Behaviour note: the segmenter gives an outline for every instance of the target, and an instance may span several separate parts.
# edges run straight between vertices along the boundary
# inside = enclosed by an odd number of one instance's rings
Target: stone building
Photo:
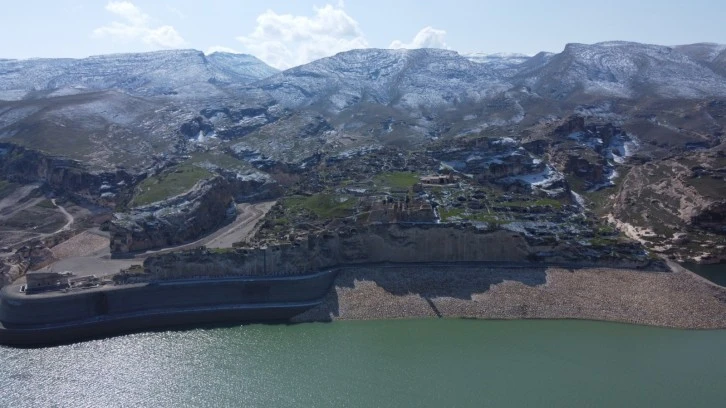
[[[75,275],[69,271],[59,272],[38,271],[36,272],[30,272],[26,274],[27,286],[27,292],[34,292],[48,290],[56,290],[70,287],[70,279]]]

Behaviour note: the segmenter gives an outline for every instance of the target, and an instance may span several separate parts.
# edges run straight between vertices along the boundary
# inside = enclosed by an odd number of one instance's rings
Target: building
[[[35,292],[49,290],[56,290],[70,287],[70,281],[74,274],[68,271],[58,272],[36,271],[38,272],[30,272],[26,274],[27,287],[26,292]]]

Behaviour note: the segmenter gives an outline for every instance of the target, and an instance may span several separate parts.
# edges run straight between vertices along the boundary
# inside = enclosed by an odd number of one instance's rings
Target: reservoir
[[[721,406],[726,398],[726,330],[691,331],[589,321],[547,320],[512,321],[423,319],[333,322],[290,325],[250,325],[134,334],[49,348],[27,349],[0,347],[0,378],[3,384],[0,406],[25,407],[47,406],[104,407],[154,406],[159,407],[214,406],[285,407],[455,406],[460,407],[577,406],[600,407],[625,406],[692,407]]]

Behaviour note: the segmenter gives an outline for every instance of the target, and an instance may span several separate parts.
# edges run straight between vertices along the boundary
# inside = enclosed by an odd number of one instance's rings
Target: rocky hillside
[[[275,74],[276,70],[252,56],[239,54],[217,53],[206,56],[201,51],[189,50],[175,50],[133,54],[119,54],[95,56],[82,59],[54,59],[0,60],[0,100],[33,99],[82,93],[90,91],[114,89],[140,96],[151,96],[183,94],[193,97],[196,92],[213,90],[212,84],[247,83]]]
[[[91,200],[123,213],[135,241],[168,244],[178,231],[178,222],[158,222],[162,217],[142,209],[194,191],[194,185],[217,174],[232,184],[251,177],[288,198],[292,213],[282,213],[280,220],[269,220],[266,239],[279,236],[291,221],[308,219],[292,211],[308,205],[307,211],[349,216],[347,205],[363,209],[411,205],[405,198],[421,200],[421,207],[444,210],[438,219],[513,224],[558,241],[566,229],[591,244],[602,244],[603,216],[627,231],[627,225],[653,229],[668,239],[680,232],[690,234],[691,247],[673,245],[665,252],[677,258],[704,256],[698,245],[711,245],[721,252],[726,236],[719,227],[724,179],[719,153],[726,142],[726,50],[718,44],[696,44],[671,47],[623,42],[567,45],[562,52],[534,55],[461,55],[451,50],[351,50],[278,73],[252,56],[217,53],[208,56],[193,50],[103,56],[80,59],[0,61],[0,142],[7,143],[0,153],[1,178],[48,183],[54,194],[94,197],[114,195],[115,200]],[[405,191],[428,177],[458,180],[440,191]],[[260,196],[246,188],[225,195],[238,201]],[[196,227],[181,235],[185,241],[209,230]],[[211,218],[214,224],[225,217],[226,200]],[[659,251],[665,242],[644,239],[643,244]],[[335,218],[310,224],[312,229],[337,223]],[[659,189],[641,182],[646,179],[661,183],[676,180]],[[22,145],[23,157],[40,157],[37,164],[16,155]],[[160,228],[151,234],[165,239],[144,238],[145,231]],[[667,219],[656,228],[651,219]],[[583,216],[587,229],[576,226]]]
[[[726,79],[701,61],[695,60],[676,48],[625,42],[608,42],[591,45],[577,44],[568,44],[562,53],[552,56],[545,65],[535,64],[533,68],[524,63],[525,68],[515,76],[518,80],[542,95],[558,99],[564,99],[575,96],[579,93],[590,96],[632,99],[646,97],[678,98],[691,99],[716,96],[721,97],[726,96]]]

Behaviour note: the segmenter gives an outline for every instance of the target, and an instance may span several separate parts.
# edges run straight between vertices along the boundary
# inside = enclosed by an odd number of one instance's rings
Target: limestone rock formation
[[[527,262],[546,255],[541,251],[542,247],[531,245],[523,234],[506,230],[483,230],[467,224],[374,224],[360,228],[345,228],[313,234],[293,242],[261,247],[243,248],[219,252],[210,252],[203,248],[149,257],[143,264],[149,279],[176,279],[197,277],[295,275],[305,274],[332,267],[352,264],[389,263],[498,261],[503,262]],[[627,243],[621,249],[616,245],[592,257],[593,249],[570,248],[570,259],[562,258],[568,249],[563,248],[552,253],[547,260],[552,262],[587,263],[588,257],[602,265],[613,265],[633,267],[645,267],[652,261],[636,246],[629,259],[622,255],[631,249]]]
[[[229,182],[220,175],[211,179],[198,182],[190,191],[175,197],[146,206],[133,209],[126,213],[116,213],[110,225],[111,241],[111,251],[115,253],[123,253],[180,244],[212,231],[220,225],[234,216],[233,192]]]

